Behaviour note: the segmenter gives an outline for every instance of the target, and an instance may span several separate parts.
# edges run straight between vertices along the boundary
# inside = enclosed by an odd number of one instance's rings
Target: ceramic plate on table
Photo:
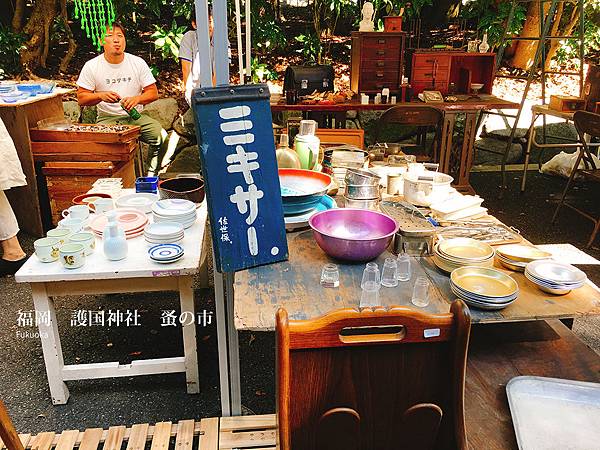
[[[176,244],[159,244],[152,247],[148,250],[149,257],[156,261],[164,261],[169,260],[180,257],[183,253],[183,249],[180,245]]]
[[[159,200],[158,194],[147,193],[132,193],[134,194],[129,194],[119,197],[116,201],[116,206],[119,208],[133,208],[138,209],[144,212],[144,213],[148,213],[152,211],[152,205]]]
[[[337,205],[334,199],[325,194],[315,208],[309,211],[302,214],[287,216],[284,217],[286,230],[290,231],[301,228],[308,227],[308,221],[315,213],[323,211],[334,208],[337,208]]]
[[[176,222],[160,222],[158,223],[152,223],[148,225],[145,230],[146,235],[154,237],[159,238],[182,234],[184,233],[182,225]]]
[[[156,214],[163,216],[177,216],[187,214],[191,214],[191,212],[196,210],[196,204],[188,200],[182,199],[164,199],[156,202],[152,207],[152,211]]]
[[[133,208],[120,208],[114,210],[116,214],[118,226],[125,231],[125,233],[136,231],[148,223],[148,218],[144,212]],[[106,215],[102,214],[92,220],[90,226],[94,232],[102,233],[108,222]]]

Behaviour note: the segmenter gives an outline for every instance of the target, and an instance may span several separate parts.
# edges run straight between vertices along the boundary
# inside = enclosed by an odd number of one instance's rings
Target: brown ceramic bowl
[[[104,193],[87,193],[75,197],[72,200],[73,205],[88,205],[99,198],[112,198],[112,196],[108,194]]]
[[[189,200],[195,203],[200,203],[204,200],[205,194],[204,184],[201,179],[193,177],[180,177],[176,178],[172,178],[159,182],[158,191],[160,199],[184,199]]]

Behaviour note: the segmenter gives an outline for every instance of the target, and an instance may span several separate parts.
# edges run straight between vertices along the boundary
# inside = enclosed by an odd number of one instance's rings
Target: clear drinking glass
[[[404,252],[398,255],[397,260],[397,265],[396,276],[397,280],[403,282],[411,280],[411,263],[409,255]]]
[[[320,284],[324,287],[335,288],[339,287],[339,270],[337,265],[329,263],[323,266],[320,280]]]
[[[377,263],[367,263],[363,273],[361,284],[362,293],[361,294],[360,307],[375,306],[379,305],[380,274]]]
[[[381,281],[381,285],[387,287],[394,287],[398,285],[398,281],[396,278],[397,267],[397,263],[395,258],[386,258],[384,264],[382,272]]]
[[[424,307],[428,306],[429,302],[429,280],[425,277],[419,276],[415,281],[411,303],[419,307]]]

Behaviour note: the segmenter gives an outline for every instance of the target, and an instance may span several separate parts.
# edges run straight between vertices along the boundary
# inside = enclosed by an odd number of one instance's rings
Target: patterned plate
[[[150,258],[156,261],[168,261],[179,258],[183,253],[183,249],[180,245],[176,244],[161,244],[151,247],[148,251]]]

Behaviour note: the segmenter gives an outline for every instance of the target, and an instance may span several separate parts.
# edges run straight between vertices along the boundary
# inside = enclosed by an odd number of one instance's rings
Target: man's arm
[[[122,99],[122,104],[124,108],[128,111],[130,110],[139,104],[145,105],[154,101],[158,99],[158,91],[157,87],[155,83],[144,87],[141,94],[137,96],[129,97]]]
[[[184,59],[180,59],[181,62],[182,74],[184,89],[186,85],[187,87],[187,80],[191,71],[192,64],[191,61]]]
[[[77,92],[77,98],[79,105],[84,106],[93,106],[103,101],[109,103],[117,103],[121,99],[119,94],[115,92],[111,91],[101,91],[95,92],[84,88],[79,85]]]

